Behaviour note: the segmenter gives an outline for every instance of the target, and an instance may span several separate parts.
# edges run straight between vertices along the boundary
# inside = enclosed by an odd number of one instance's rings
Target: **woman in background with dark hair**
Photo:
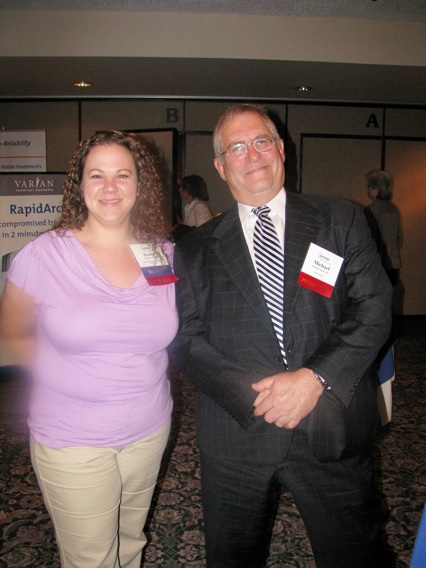
[[[63,568],[139,568],[146,539],[143,532],[162,457],[169,435],[172,403],[167,375],[168,359],[166,349],[176,333],[178,324],[175,306],[174,276],[170,267],[173,245],[167,242],[160,181],[153,157],[133,136],[118,132],[97,134],[80,144],[73,158],[65,183],[61,217],[52,228],[22,249],[10,268],[1,306],[0,332],[4,342],[33,375],[33,391],[29,417],[32,463],[54,526]]]
[[[198,227],[212,218],[212,214],[207,203],[209,197],[206,183],[202,177],[194,174],[195,175],[185,176],[182,180],[181,186],[179,191],[182,198],[186,203],[184,210],[184,216],[182,222],[184,224],[191,227]]]
[[[185,176],[182,180],[179,192],[182,199],[185,202],[183,220],[178,217],[178,224],[173,228],[172,235],[172,239],[175,243],[190,232],[193,228],[198,227],[212,218],[212,214],[207,202],[209,198],[206,183],[202,177],[194,174],[194,175]]]

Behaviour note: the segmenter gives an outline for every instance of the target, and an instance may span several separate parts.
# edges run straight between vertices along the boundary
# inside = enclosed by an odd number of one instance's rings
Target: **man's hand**
[[[287,372],[267,377],[252,385],[253,390],[259,393],[254,403],[255,408],[254,412],[255,416],[263,416],[266,422],[273,423],[278,427],[283,427],[289,429],[295,428],[303,418],[311,412],[324,392],[324,388],[310,369],[302,368],[294,372]]]

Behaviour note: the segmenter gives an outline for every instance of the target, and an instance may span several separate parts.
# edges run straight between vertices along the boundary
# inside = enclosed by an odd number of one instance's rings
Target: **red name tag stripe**
[[[325,283],[314,277],[305,273],[301,272],[298,279],[298,284],[304,287],[322,295],[326,297],[330,298],[333,291],[334,287],[329,284]]]
[[[145,276],[145,277],[147,281],[150,286],[157,286],[171,284],[179,280],[178,279],[174,274],[166,274],[168,275],[152,276]]]

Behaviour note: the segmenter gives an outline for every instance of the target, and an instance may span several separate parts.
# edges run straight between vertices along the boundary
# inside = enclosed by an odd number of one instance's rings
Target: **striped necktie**
[[[284,327],[283,323],[284,309],[284,255],[278,237],[276,230],[269,216],[271,209],[267,206],[263,205],[252,209],[252,212],[258,217],[255,227],[253,241],[255,261],[259,280],[266,302],[284,361],[286,364],[286,357],[284,347]]]

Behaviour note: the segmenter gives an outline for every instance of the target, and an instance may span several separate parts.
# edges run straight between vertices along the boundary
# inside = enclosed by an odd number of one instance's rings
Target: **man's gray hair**
[[[368,187],[372,189],[377,189],[378,193],[377,198],[380,200],[387,201],[391,199],[392,195],[393,182],[393,178],[391,174],[383,170],[374,169],[370,171],[365,175],[367,182]]]
[[[280,139],[276,126],[269,116],[267,111],[263,106],[254,104],[238,104],[227,109],[219,118],[213,133],[213,143],[215,156],[220,158],[220,154],[227,149],[222,149],[222,140],[221,133],[224,126],[227,122],[245,113],[256,113],[264,119],[267,125],[269,132],[274,139]]]

